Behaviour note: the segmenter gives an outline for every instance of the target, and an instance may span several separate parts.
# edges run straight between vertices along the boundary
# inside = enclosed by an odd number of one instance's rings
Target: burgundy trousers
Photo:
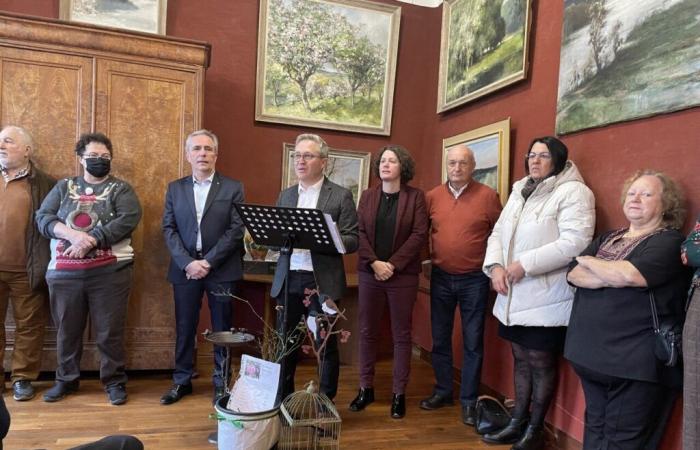
[[[387,324],[380,323],[386,304],[389,308],[393,345],[393,394],[404,394],[408,383],[410,370],[412,318],[414,304],[417,296],[418,280],[418,274],[398,274],[386,281],[377,281],[371,273],[359,272],[359,285],[358,289],[360,342],[360,384],[363,388],[374,387],[375,366],[377,358],[377,351],[380,332]]]

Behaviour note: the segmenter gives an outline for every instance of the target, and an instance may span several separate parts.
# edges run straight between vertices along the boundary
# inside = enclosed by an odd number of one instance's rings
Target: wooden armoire
[[[160,227],[167,183],[189,172],[184,160],[183,141],[190,132],[201,128],[205,71],[209,62],[210,46],[205,43],[32,17],[0,14],[0,122],[3,126],[12,124],[24,127],[33,135],[36,145],[33,158],[38,166],[56,178],[78,175],[81,170],[73,150],[80,133],[101,131],[112,139],[114,147],[113,173],[134,186],[143,207],[143,218],[132,238],[136,254],[134,277],[129,303],[126,339],[128,369],[172,369],[175,337],[172,291],[165,278],[169,255],[164,243]],[[84,337],[83,370],[99,369],[99,356],[94,342],[92,328],[88,327]],[[42,370],[55,370],[55,329],[49,324],[44,350]],[[14,339],[13,315],[8,310],[5,366],[8,370]]]

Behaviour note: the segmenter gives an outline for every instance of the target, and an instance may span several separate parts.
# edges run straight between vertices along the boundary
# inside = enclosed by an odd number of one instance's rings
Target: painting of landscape
[[[700,0],[566,0],[559,75],[556,127],[558,133],[565,133],[692,107],[700,104]]]
[[[399,33],[400,7],[354,0],[262,0],[260,10],[257,84],[256,95],[256,120],[385,135],[390,133],[391,117]]]
[[[113,27],[145,32],[165,34],[167,0],[60,0],[60,18],[66,20]]]
[[[531,12],[530,0],[446,0],[443,5],[442,34],[438,96],[438,112],[444,111],[478,98],[525,78],[527,73],[528,44]]]

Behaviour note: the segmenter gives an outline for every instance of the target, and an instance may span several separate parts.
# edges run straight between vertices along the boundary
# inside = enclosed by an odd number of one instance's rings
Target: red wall
[[[442,139],[456,134],[511,117],[511,180],[523,177],[522,157],[531,138],[554,133],[560,41],[564,2],[535,1],[528,79],[477,101],[440,115],[436,114],[441,8],[431,9],[402,4],[401,32],[391,137],[384,137],[320,130],[332,147],[372,152],[388,142],[402,144],[415,154],[418,169],[414,185],[426,189],[440,182]],[[220,136],[220,171],[244,181],[249,202],[274,203],[280,187],[282,142],[290,142],[303,130],[298,127],[254,122],[258,3],[254,0],[168,0],[168,35],[208,41],[212,44],[212,63],[207,73],[204,125]],[[651,167],[666,171],[680,181],[689,199],[688,226],[700,209],[700,185],[692,183],[700,157],[700,109],[694,109],[572,134],[563,138],[597,199],[598,231],[623,224],[618,193],[623,179],[638,168]],[[564,362],[558,394],[550,419],[558,427],[580,440],[584,403],[576,377]],[[512,396],[511,359],[509,349],[496,335],[494,318],[489,318],[486,334],[486,359],[483,382],[502,393]],[[0,0],[0,10],[58,18],[58,1]],[[416,309],[414,339],[422,347],[430,349],[428,297],[421,293]],[[663,448],[680,448],[679,442],[668,442]],[[677,418],[671,427],[679,427]],[[382,3],[399,4],[389,0]],[[349,268],[355,267],[351,258]]]

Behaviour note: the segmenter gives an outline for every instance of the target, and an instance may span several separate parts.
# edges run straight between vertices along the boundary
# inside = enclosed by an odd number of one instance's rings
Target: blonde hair
[[[626,180],[623,186],[621,198],[622,205],[624,203],[630,186],[638,179],[644,176],[654,176],[662,183],[662,192],[661,196],[662,202],[662,223],[665,227],[678,230],[683,226],[686,216],[685,199],[682,191],[676,182],[665,173],[651,169],[643,169],[636,172]]]

